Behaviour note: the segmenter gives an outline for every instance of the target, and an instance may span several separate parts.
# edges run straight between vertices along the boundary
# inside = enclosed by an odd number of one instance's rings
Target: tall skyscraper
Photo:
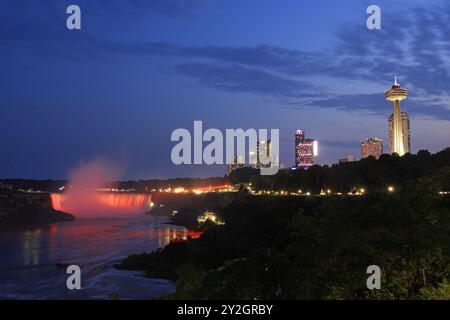
[[[361,144],[361,158],[365,158],[371,156],[375,157],[377,160],[383,153],[383,141],[378,138],[374,137],[372,138],[368,138],[362,141]]]
[[[257,144],[257,162],[256,167],[259,168],[269,168],[271,164],[272,158],[272,147],[271,140],[267,140],[269,141],[258,141]],[[262,155],[266,156],[263,159]]]
[[[406,153],[411,152],[410,126],[410,123],[409,118],[407,112],[401,112],[400,114],[403,139],[403,145],[405,154]],[[389,125],[389,152],[390,154],[394,153],[393,148],[393,114],[390,115],[388,123]]]
[[[295,166],[300,167],[307,168],[314,165],[314,159],[318,154],[318,142],[313,139],[306,139],[303,131],[299,129],[296,131],[295,138]]]
[[[405,153],[405,148],[403,136],[402,124],[400,106],[400,101],[401,101],[407,98],[408,91],[400,86],[397,82],[397,78],[395,78],[394,84],[390,89],[385,92],[385,96],[387,100],[393,102],[392,127],[392,138],[390,134],[390,145],[392,145],[391,153],[396,153],[402,157]]]

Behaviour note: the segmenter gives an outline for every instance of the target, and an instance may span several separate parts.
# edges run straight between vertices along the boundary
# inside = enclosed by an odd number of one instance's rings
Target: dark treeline
[[[200,187],[205,187],[225,184],[227,180],[222,177],[213,177],[209,178],[185,178],[163,179],[133,180],[108,182],[102,186],[107,187],[111,187],[128,190],[133,189],[137,192],[148,192],[154,189],[183,187],[187,188]],[[0,187],[5,186],[15,189],[31,190],[49,192],[56,192],[63,186],[67,186],[70,182],[67,180],[45,180],[23,179],[5,179],[0,181]]]
[[[206,187],[211,186],[222,185],[228,182],[224,177],[212,177],[210,178],[185,178],[163,179],[155,179],[132,181],[134,180],[126,181],[122,181],[119,183],[119,187],[125,189],[136,189],[137,192],[149,191],[153,189],[182,187],[187,188]]]
[[[26,179],[4,179],[0,181],[0,187],[5,187],[14,189],[31,190],[36,191],[53,192],[57,192],[59,188],[67,184],[67,180],[54,180],[48,179],[44,180]]]
[[[402,186],[421,177],[432,174],[442,168],[450,165],[450,147],[433,155],[425,150],[419,151],[416,155],[408,154],[402,157],[395,155],[384,154],[377,161],[373,156],[358,161],[340,164],[335,164],[331,166],[326,165],[322,166],[316,165],[306,170],[280,170],[275,176],[260,176],[259,170],[249,168],[237,169],[230,174],[229,179],[231,183],[251,182],[255,189],[265,189],[295,191],[299,189],[317,194],[322,190],[330,189],[334,192],[348,192],[354,189],[363,188],[370,192],[385,190],[387,186],[392,185],[397,187]]]
[[[401,186],[409,182],[433,173],[442,168],[450,165],[450,147],[433,155],[425,150],[419,151],[416,155],[408,154],[402,157],[385,154],[378,159],[370,157],[354,162],[322,166],[316,165],[306,170],[281,170],[274,176],[261,176],[258,169],[244,168],[235,170],[227,177],[194,178],[154,179],[117,181],[107,184],[121,189],[134,189],[138,192],[147,192],[153,189],[183,187],[188,188],[213,186],[228,183],[234,184],[251,182],[256,189],[269,189],[293,191],[300,190],[318,193],[322,190],[330,189],[334,192],[348,192],[356,188],[364,188],[369,191],[385,190],[388,185]],[[12,186],[16,189],[28,189],[52,192],[56,192],[60,187],[68,184],[68,180],[3,179],[0,183]]]

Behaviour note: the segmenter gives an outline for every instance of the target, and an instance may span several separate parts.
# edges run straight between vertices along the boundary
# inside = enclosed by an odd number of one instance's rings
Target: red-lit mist
[[[119,192],[107,192],[98,190],[114,188],[111,182],[119,179],[119,170],[108,162],[103,160],[96,160],[80,166],[71,172],[69,185],[66,188],[64,194],[51,194],[52,204],[54,209],[63,211],[74,214],[78,218],[92,218],[112,216],[119,214],[125,214],[142,213],[150,208],[151,198],[151,194],[139,194]]]

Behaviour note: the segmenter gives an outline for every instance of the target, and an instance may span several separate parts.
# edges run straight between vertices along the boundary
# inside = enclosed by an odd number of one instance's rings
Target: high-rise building
[[[245,165],[245,161],[242,156],[234,156],[234,159],[232,164],[228,164],[227,167],[227,173],[228,175],[236,169],[241,168],[243,168]]]
[[[356,160],[355,159],[354,156],[350,155],[348,156],[347,156],[343,158],[341,158],[338,160],[339,164],[344,163],[352,162]]]
[[[400,101],[401,101],[407,98],[408,91],[400,86],[397,82],[397,78],[395,78],[394,84],[390,89],[385,92],[385,96],[387,100],[393,102],[392,127],[392,134],[390,134],[390,145],[392,145],[390,152],[392,153],[396,153],[402,157],[405,153],[405,147],[403,135],[401,114],[400,107]]]
[[[365,158],[371,156],[375,157],[377,160],[383,153],[383,141],[378,138],[374,137],[372,138],[368,138],[362,141],[361,144],[361,158]]]
[[[410,123],[409,118],[407,112],[401,112],[400,115],[401,121],[401,125],[403,141],[404,152],[406,153],[411,152],[410,126]],[[394,153],[393,144],[393,113],[389,118],[388,124],[389,130],[389,152],[390,154]]]
[[[256,153],[257,162],[256,167],[259,168],[268,168],[271,166],[272,156],[272,147],[271,140],[267,140],[269,141],[258,141],[257,144],[257,155]]]
[[[307,168],[314,165],[314,159],[318,154],[318,142],[313,139],[306,139],[303,131],[299,129],[296,131],[295,138],[295,166],[300,167]]]

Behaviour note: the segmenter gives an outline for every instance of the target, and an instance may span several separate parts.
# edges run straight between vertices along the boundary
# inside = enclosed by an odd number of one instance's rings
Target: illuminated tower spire
[[[403,139],[403,135],[401,119],[400,106],[400,101],[401,101],[407,98],[408,91],[400,86],[397,81],[397,77],[395,75],[394,84],[390,89],[385,92],[385,96],[387,100],[393,102],[393,123],[392,136],[389,138],[392,139],[392,152],[402,156],[405,154],[405,149]]]

